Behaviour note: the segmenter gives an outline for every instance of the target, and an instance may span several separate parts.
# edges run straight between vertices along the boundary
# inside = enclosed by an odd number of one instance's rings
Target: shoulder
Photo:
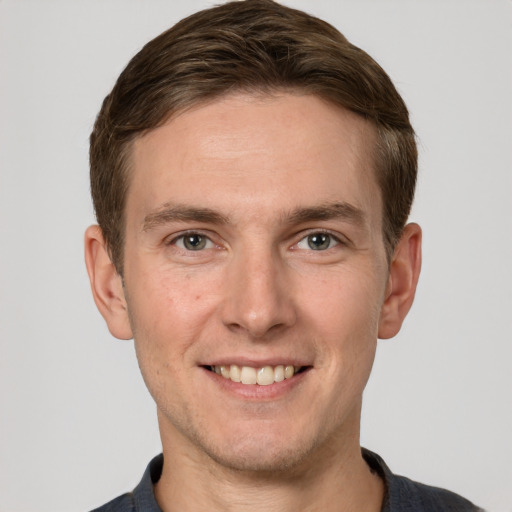
[[[133,497],[133,493],[126,493],[116,498],[104,505],[90,512],[136,512],[135,503]]]
[[[122,495],[102,506],[90,512],[162,512],[158,505],[154,494],[153,485],[159,480],[163,465],[163,457],[161,453],[151,461],[146,470],[140,482],[133,491]]]
[[[423,484],[392,473],[381,457],[363,448],[363,456],[370,468],[381,476],[386,485],[386,495],[382,512],[430,512],[434,510],[441,512],[477,512],[482,510],[466,499],[459,495],[448,490]]]
[[[447,512],[477,512],[482,510],[465,498],[448,490],[427,485],[413,481],[403,476],[393,475],[389,491],[390,508],[390,512],[407,511],[429,511],[433,510]]]

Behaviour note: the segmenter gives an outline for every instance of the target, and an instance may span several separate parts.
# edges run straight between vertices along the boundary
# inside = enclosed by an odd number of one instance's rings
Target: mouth
[[[300,373],[304,372],[312,367],[306,366],[297,366],[289,365],[265,366],[261,367],[241,366],[234,364],[229,365],[206,365],[204,368],[219,375],[228,380],[246,385],[253,385],[266,386],[289,379]]]

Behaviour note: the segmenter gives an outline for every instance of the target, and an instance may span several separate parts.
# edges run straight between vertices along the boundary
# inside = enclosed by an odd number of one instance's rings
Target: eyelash
[[[346,242],[340,239],[340,237],[327,230],[315,230],[307,233],[291,247],[301,250],[310,250],[316,252],[324,252],[333,248],[339,245],[346,245]],[[191,230],[174,237],[170,240],[166,241],[166,245],[176,247],[180,250],[188,253],[201,252],[206,249],[211,249],[218,245],[213,241],[211,236],[200,231],[195,231]],[[327,248],[323,249],[314,249],[309,245],[308,238],[317,235],[329,237],[329,244]],[[205,242],[207,246],[196,250],[188,248],[184,246],[185,240],[187,236],[192,237],[196,236],[201,237]],[[309,249],[299,247],[299,244],[306,242],[309,246]]]
[[[206,241],[206,244],[211,244],[211,247],[207,247],[210,249],[217,245],[213,242],[212,237],[200,231],[195,231],[191,230],[180,234],[165,242],[165,245],[177,247],[180,250],[188,253],[195,252],[201,252],[203,249],[195,251],[192,249],[188,249],[184,246],[180,246],[178,245],[180,241],[184,244],[186,238],[195,236],[200,237]]]
[[[311,231],[301,238],[295,245],[300,249],[299,244],[303,243],[307,243],[311,251],[319,252],[323,252],[333,248],[339,245],[343,245],[343,243],[339,237],[328,231],[324,230],[318,230],[314,231]],[[309,245],[309,239],[314,236],[323,236],[328,237],[329,241],[328,246],[324,249],[314,248]],[[308,250],[308,247],[303,249]]]

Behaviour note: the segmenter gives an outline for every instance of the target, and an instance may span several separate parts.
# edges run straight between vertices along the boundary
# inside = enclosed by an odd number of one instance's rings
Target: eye
[[[208,249],[214,246],[213,242],[207,237],[201,234],[197,233],[188,233],[175,239],[172,243],[179,248],[189,251],[200,251],[204,249]]]
[[[323,251],[331,248],[339,244],[339,240],[331,234],[323,232],[318,232],[316,233],[312,233],[300,240],[296,246],[300,249],[309,249],[317,251]]]

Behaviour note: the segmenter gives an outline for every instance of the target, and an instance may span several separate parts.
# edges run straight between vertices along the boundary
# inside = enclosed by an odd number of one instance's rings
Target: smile
[[[306,369],[307,367],[288,365],[266,366],[258,368],[247,366],[241,366],[233,364],[231,365],[208,366],[207,369],[225,378],[237,383],[241,383],[247,385],[254,385],[267,386],[272,384],[281,382],[292,377],[296,374]]]

